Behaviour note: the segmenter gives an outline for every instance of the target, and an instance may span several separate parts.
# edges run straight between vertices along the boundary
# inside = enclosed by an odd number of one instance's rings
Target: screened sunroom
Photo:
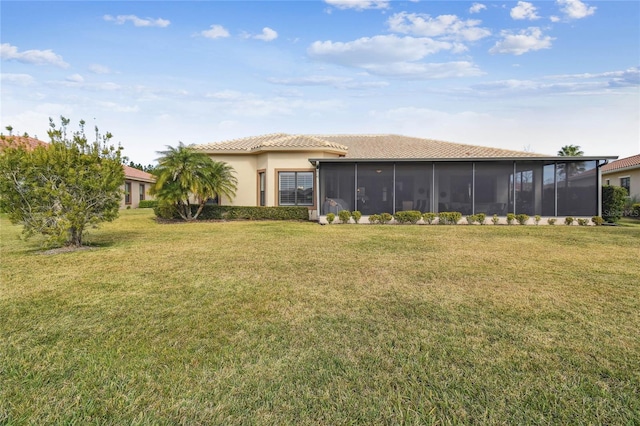
[[[465,215],[480,213],[503,216],[509,213],[548,216],[589,216],[600,215],[600,179],[599,166],[605,164],[601,159],[590,157],[569,160],[556,157],[534,157],[536,158],[428,160],[403,159],[386,161],[374,160],[358,160],[343,158],[323,158],[310,160],[317,168],[317,204],[320,208],[320,215],[346,210],[357,210],[366,215],[412,210],[427,212],[457,211]]]

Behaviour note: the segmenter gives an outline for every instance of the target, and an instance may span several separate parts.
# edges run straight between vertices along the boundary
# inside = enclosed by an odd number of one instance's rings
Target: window
[[[605,185],[609,186],[610,184],[610,179],[606,179],[605,181]]]
[[[631,194],[630,189],[630,177],[624,177],[620,178],[620,186],[626,189],[627,191],[627,195],[629,195]]]
[[[140,201],[144,201],[145,199],[145,184],[140,184],[139,187],[139,199]]]
[[[266,205],[265,194],[266,183],[265,178],[265,172],[260,172],[258,173],[259,181],[259,206],[264,206]]]
[[[279,172],[278,176],[279,180],[279,205],[288,206],[298,205],[301,206],[313,206],[313,188],[314,172]]]
[[[124,190],[125,204],[131,204],[131,182],[125,182]]]

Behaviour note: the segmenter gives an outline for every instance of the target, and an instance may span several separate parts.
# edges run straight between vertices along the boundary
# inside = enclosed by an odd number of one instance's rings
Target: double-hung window
[[[630,177],[624,177],[620,178],[620,186],[626,189],[627,193],[627,195],[629,195],[631,194],[630,189]]]
[[[124,192],[125,204],[131,204],[131,189],[132,187],[131,182],[125,182],[124,188]]]
[[[314,202],[313,188],[314,184],[314,173],[310,171],[283,171],[278,173],[279,197],[279,205],[286,206],[313,206]]]

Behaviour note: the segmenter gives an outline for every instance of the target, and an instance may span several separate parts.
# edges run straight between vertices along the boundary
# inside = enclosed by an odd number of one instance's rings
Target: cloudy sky
[[[392,133],[549,154],[568,144],[580,145],[586,155],[631,155],[640,153],[640,1],[532,1],[389,1],[385,0],[137,2],[127,1],[1,1],[1,126],[13,126],[15,133],[47,138],[48,118],[63,116],[111,132],[133,162],[151,164],[166,145],[204,143],[277,132],[319,134],[350,133]]]

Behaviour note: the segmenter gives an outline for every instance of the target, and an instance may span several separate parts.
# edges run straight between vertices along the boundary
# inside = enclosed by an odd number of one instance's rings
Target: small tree
[[[110,145],[111,133],[102,134],[95,127],[95,142],[88,142],[85,132],[85,122],[81,120],[79,130],[67,136],[68,119],[61,117],[61,124],[58,128],[51,118],[49,134],[51,143],[31,149],[12,145],[4,149],[0,156],[0,204],[3,211],[7,213],[12,223],[23,225],[23,233],[27,238],[39,233],[46,237],[45,245],[81,246],[87,229],[104,221],[111,221],[118,217],[121,194],[120,188],[124,181],[124,173],[121,162],[121,149]]]
[[[234,169],[225,162],[214,161],[205,154],[196,151],[180,142],[177,148],[169,147],[167,151],[159,152],[163,155],[158,160],[158,165],[154,171],[157,179],[150,192],[156,196],[160,203],[166,203],[174,206],[180,217],[186,221],[196,220],[203,209],[208,199],[223,196],[233,199],[237,186],[237,180],[234,175]],[[191,209],[194,204],[197,206],[195,213]],[[193,205],[191,199],[196,201]]]
[[[602,216],[604,220],[610,223],[614,223],[619,221],[623,214],[625,200],[627,196],[626,188],[606,185],[602,187]]]

